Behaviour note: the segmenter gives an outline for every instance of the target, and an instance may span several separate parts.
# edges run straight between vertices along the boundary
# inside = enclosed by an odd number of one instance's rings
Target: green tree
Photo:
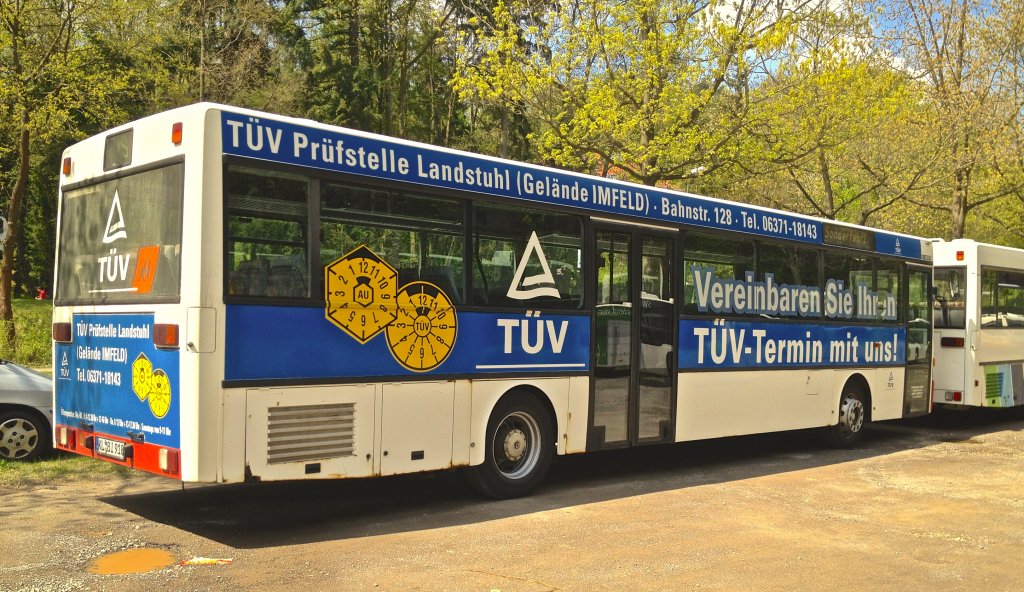
[[[1018,74],[1020,67],[1021,9],[1017,4],[1006,2],[987,3],[980,0],[910,0],[906,2],[881,2],[878,8],[888,26],[886,33],[891,44],[891,55],[901,57],[903,70],[916,76],[929,104],[936,114],[928,139],[940,154],[932,172],[939,181],[929,195],[913,199],[920,206],[944,212],[950,220],[946,236],[958,238],[966,235],[969,216],[1001,199],[1021,192],[1020,160],[1013,147],[1019,138],[1021,110],[1024,106]]]
[[[724,192],[738,200],[749,194],[754,201],[828,218],[869,225],[874,217],[928,184],[928,148],[917,137],[931,120],[920,112],[925,99],[906,75],[892,67],[887,57],[874,48],[870,21],[852,4],[821,2],[807,5],[784,54],[766,71],[762,83],[752,90],[754,107],[748,131],[761,147],[760,157],[740,164],[744,177]]]
[[[52,154],[52,142],[72,136],[82,123],[103,124],[119,118],[118,97],[127,88],[124,72],[105,63],[94,41],[101,37],[95,23],[115,19],[122,4],[117,0],[17,0],[0,3],[0,137],[0,161],[5,163],[0,178],[0,197],[5,201],[9,232],[2,243],[3,255],[0,265],[0,320],[4,320],[8,343],[15,343],[11,303],[16,258],[25,255],[18,250],[26,247],[24,218],[34,172],[44,167],[56,167],[54,162],[41,163],[35,157],[36,153]]]
[[[380,133],[445,144],[460,133],[459,111],[449,84],[454,51],[445,32],[454,15],[453,4],[420,0],[348,0],[338,3],[319,0],[305,0],[297,5],[311,60],[306,113],[314,119]]]
[[[620,175],[648,184],[680,181],[728,167],[747,157],[743,129],[750,110],[750,89],[757,72],[781,50],[797,15],[779,3],[764,1],[737,3],[712,1],[665,2],[657,0],[598,0],[534,5],[528,0],[507,0],[496,4],[493,23],[478,23],[477,43],[483,47],[479,55],[462,56],[454,84],[467,101],[477,101],[524,112],[538,130],[531,136],[541,157],[558,165]],[[527,22],[520,15],[536,15]]]
[[[133,68],[143,79],[143,87],[151,90],[144,110],[149,113],[199,101],[213,101],[290,114],[300,114],[308,57],[302,51],[300,27],[290,6],[274,0],[151,0],[155,5],[152,12],[140,23],[134,37],[136,44],[128,56]]]

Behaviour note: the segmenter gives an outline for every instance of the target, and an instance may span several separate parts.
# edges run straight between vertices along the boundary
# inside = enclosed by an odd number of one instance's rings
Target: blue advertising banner
[[[146,442],[172,448],[180,448],[180,405],[179,352],[175,350],[158,350],[153,343],[153,314],[122,314],[114,315],[84,314],[74,316],[72,325],[73,342],[55,344],[55,385],[56,399],[54,413],[58,423],[77,427],[84,423],[92,424],[97,432],[127,438],[132,434],[142,435]]]
[[[765,209],[634,184],[454,151],[377,136],[364,135],[339,128],[318,128],[261,117],[222,112],[221,125],[223,149],[225,154],[441,188],[468,191],[541,203],[571,206],[596,214],[620,214],[650,221],[687,224],[823,245],[823,223],[818,220]],[[920,238],[877,232],[876,252],[916,259],[921,257]]]
[[[510,311],[506,313],[457,312],[456,323],[418,326],[413,320],[405,328],[400,314],[380,331],[368,336],[354,335],[341,330],[325,317],[325,309],[245,305],[228,305],[226,321],[226,380],[259,380],[321,378],[348,378],[432,374],[463,374],[523,372],[586,372],[589,368],[590,316]]]
[[[706,320],[682,320],[679,325],[679,363],[682,370],[714,369],[873,366],[898,366],[906,363],[906,329],[902,326],[815,325],[791,323],[771,323],[710,319]]]

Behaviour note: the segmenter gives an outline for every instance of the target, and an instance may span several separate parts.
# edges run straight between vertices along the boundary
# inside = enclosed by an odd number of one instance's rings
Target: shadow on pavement
[[[258,548],[367,537],[470,524],[622,498],[783,473],[871,458],[910,449],[966,440],[988,433],[1024,429],[1024,423],[1004,413],[973,410],[935,414],[917,419],[872,425],[863,446],[852,450],[823,449],[814,432],[790,432],[574,455],[557,459],[544,485],[529,498],[501,501],[482,499],[466,486],[456,471],[373,479],[236,484],[203,486],[190,485],[181,490],[105,497],[101,501],[159,523],[163,523],[236,548]]]

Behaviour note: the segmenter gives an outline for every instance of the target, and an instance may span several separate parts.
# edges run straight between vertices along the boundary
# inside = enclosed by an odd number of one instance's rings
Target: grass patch
[[[33,368],[49,368],[51,364],[52,300],[14,299],[13,306],[16,337],[14,344],[6,342],[6,321],[0,321],[0,357]]]
[[[46,458],[28,462],[20,462],[0,460],[0,489],[9,489],[29,486],[37,484],[109,477],[114,477],[127,480],[133,476],[133,471],[128,468],[73,454],[56,452]]]

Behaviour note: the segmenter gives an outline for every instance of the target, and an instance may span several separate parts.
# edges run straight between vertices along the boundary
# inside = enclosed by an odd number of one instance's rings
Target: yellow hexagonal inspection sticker
[[[326,318],[361,343],[365,343],[382,331],[397,318],[396,299],[398,288],[398,275],[396,270],[365,246],[362,245],[325,267]]]
[[[153,372],[153,367],[151,361],[141,352],[132,365],[132,382],[133,390],[141,402],[148,397],[151,386],[150,382]]]

